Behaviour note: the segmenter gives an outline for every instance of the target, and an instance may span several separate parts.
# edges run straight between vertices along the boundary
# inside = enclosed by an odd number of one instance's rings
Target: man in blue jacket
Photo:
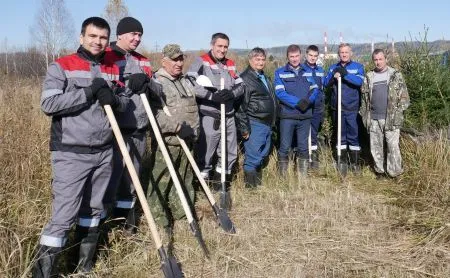
[[[355,173],[360,171],[358,162],[360,150],[357,118],[360,105],[361,86],[364,80],[364,68],[362,64],[355,62],[351,60],[352,52],[350,45],[346,43],[339,44],[338,54],[340,59],[338,63],[332,65],[329,70],[327,75],[324,80],[324,86],[333,86],[333,92],[331,100],[331,107],[333,111],[333,118],[335,139],[337,136],[337,99],[338,85],[337,78],[342,77],[342,93],[341,102],[342,108],[341,117],[342,121],[341,130],[341,165],[337,165],[339,170],[344,176],[347,171],[347,149],[349,150],[350,164],[351,168]]]
[[[312,112],[312,107],[318,94],[317,84],[311,84],[307,77],[301,64],[301,51],[299,45],[290,45],[287,49],[287,53],[288,63],[275,71],[274,78],[274,82],[276,95],[280,102],[281,109],[280,114],[280,147],[278,153],[278,163],[280,174],[285,174],[288,168],[289,161],[288,156],[289,150],[291,146],[294,133],[296,134],[298,158],[297,159],[297,170],[300,176],[306,176],[309,162],[308,145],[308,139],[311,122]]]
[[[324,105],[323,82],[324,75],[324,71],[322,67],[317,65],[317,62],[319,54],[319,48],[315,45],[310,45],[306,50],[306,58],[303,67],[305,73],[302,75],[306,76],[311,85],[316,85],[319,92],[313,106],[313,115],[311,121],[311,168],[318,169],[319,165],[318,144],[318,134],[320,130],[323,121]]]

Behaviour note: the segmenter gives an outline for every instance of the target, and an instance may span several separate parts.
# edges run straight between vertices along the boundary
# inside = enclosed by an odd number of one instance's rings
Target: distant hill
[[[355,56],[363,56],[370,55],[371,51],[371,43],[350,43],[352,47],[353,52]],[[432,42],[427,42],[430,48],[432,53],[450,50],[450,40],[437,40]],[[272,56],[280,58],[284,58],[286,54],[285,52],[288,45],[284,46],[280,46],[267,48],[268,56],[272,55]],[[374,44],[375,48],[386,48],[391,49],[393,43],[378,42]],[[405,41],[395,42],[395,50],[399,52],[403,51],[405,45]],[[229,49],[233,52],[240,56],[242,55],[246,55],[250,49]],[[338,48],[338,44],[328,44],[328,53],[336,53]],[[324,48],[323,44],[318,44],[319,49],[322,54],[324,52]],[[305,51],[308,45],[300,44],[301,49]],[[416,41],[411,43],[414,45],[420,46],[422,42]],[[409,44],[412,42],[406,42]]]

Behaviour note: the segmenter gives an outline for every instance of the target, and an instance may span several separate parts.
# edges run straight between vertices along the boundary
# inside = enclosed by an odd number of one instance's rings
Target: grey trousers
[[[117,208],[130,209],[134,207],[136,200],[136,193],[127,168],[126,167],[121,153],[116,141],[113,148],[114,152],[113,159],[113,171],[107,194],[106,195],[104,200],[105,206],[111,207],[113,206]],[[142,161],[146,146],[146,132],[135,134],[122,134],[137,174],[140,176]]]
[[[403,173],[401,151],[400,153],[399,143],[400,129],[389,130],[385,130],[385,120],[383,119],[381,120],[371,120],[370,135],[370,147],[372,156],[374,160],[375,168],[376,173],[386,173],[393,177],[397,176]],[[385,165],[385,152],[386,154],[386,168]]]
[[[52,151],[51,155],[52,167],[52,190],[53,198],[51,219],[44,229],[40,239],[40,244],[52,247],[63,247],[67,240],[67,233],[78,218],[77,225],[84,227],[93,228],[98,227],[101,218],[105,216],[104,211],[103,198],[109,184],[112,172],[112,161],[113,151],[111,147],[110,149],[98,153],[90,154],[83,154],[68,152]]]
[[[213,168],[213,159],[216,152],[218,158],[216,166],[216,171],[220,173],[221,171],[221,157],[222,153],[221,146],[221,133],[220,126],[216,131],[214,128],[214,118],[206,115],[201,115],[201,129],[197,147],[197,154],[199,167],[203,175],[208,174]],[[233,166],[237,158],[237,137],[235,121],[234,117],[226,117],[226,133],[227,147],[226,158],[227,156],[226,174],[230,174]]]

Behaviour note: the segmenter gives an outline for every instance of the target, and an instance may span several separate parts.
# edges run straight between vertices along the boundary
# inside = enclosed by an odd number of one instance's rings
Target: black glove
[[[308,108],[310,104],[310,102],[308,98],[303,98],[294,106],[298,109],[303,112],[305,112]]]
[[[96,94],[96,96],[99,102],[102,106],[109,105],[113,108],[115,108],[119,103],[118,97],[116,96],[110,88],[101,88]]]
[[[219,92],[215,92],[217,93],[213,93],[212,96],[211,100],[214,102],[219,103],[225,103],[226,101]]]
[[[148,75],[144,73],[135,73],[137,74],[133,74],[128,77],[128,86],[132,91],[137,93],[143,90],[145,85],[150,81],[150,79]]]
[[[162,96],[163,89],[162,84],[157,82],[153,79],[149,79],[148,86],[149,90],[149,94],[155,97],[159,97],[158,98]]]
[[[94,95],[102,88],[109,88],[108,84],[105,79],[96,77],[92,81],[92,83],[90,87],[93,94]]]
[[[107,88],[109,87],[106,81],[102,78],[95,78],[92,80],[92,84],[88,87],[85,87],[84,90],[87,100],[94,100],[95,102],[97,92],[102,88]]]
[[[336,67],[333,71],[333,76],[336,72],[340,73],[341,77],[343,77],[348,74],[348,72],[346,68],[344,67]]]
[[[194,136],[195,133],[193,128],[185,122],[184,122],[180,124],[179,127],[177,134],[181,139],[183,139]]]
[[[234,99],[235,97],[232,91],[231,91],[227,89],[222,89],[224,90],[220,90],[217,92],[225,101],[229,101]]]

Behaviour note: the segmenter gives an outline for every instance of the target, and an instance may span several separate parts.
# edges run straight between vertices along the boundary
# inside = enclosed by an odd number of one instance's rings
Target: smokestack
[[[392,53],[395,53],[395,43],[393,37],[392,40]]]
[[[340,32],[339,35],[339,39],[340,43],[343,43],[343,39],[342,32]]]
[[[328,51],[327,46],[327,32],[324,32],[324,53],[326,57]]]
[[[371,47],[371,53],[373,53],[374,49],[374,41],[372,38]]]

